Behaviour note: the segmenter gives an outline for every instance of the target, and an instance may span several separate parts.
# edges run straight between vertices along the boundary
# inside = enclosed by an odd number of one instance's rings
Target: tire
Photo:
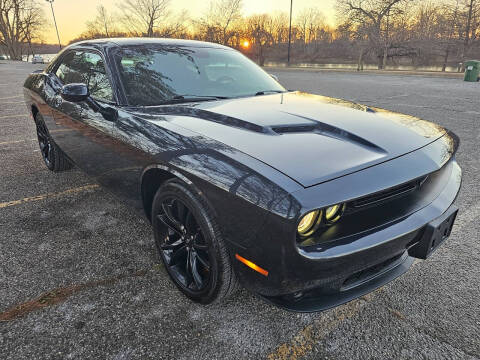
[[[38,140],[41,154],[45,164],[48,169],[54,172],[59,172],[71,169],[73,165],[63,152],[53,140],[51,137],[41,114],[37,113],[34,118],[36,126]]]
[[[154,198],[152,208],[152,222],[157,249],[170,277],[183,294],[194,301],[203,304],[209,304],[218,302],[232,294],[238,287],[238,282],[215,215],[205,200],[194,193],[185,183],[178,179],[172,179],[161,185]]]

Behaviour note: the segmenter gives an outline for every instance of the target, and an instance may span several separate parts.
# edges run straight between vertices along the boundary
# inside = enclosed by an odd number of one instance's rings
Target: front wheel
[[[152,208],[152,221],[157,249],[169,275],[175,284],[186,296],[195,301],[204,304],[208,304],[222,299],[231,294],[237,287],[237,281],[215,216],[206,202],[191,191],[186,184],[176,178],[168,181],[160,187],[155,196]]]

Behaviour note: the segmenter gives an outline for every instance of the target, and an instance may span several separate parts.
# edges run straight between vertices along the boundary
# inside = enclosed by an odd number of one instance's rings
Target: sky
[[[102,3],[109,11],[116,11],[119,0],[55,0],[53,4],[58,27],[62,44],[66,44],[81,33],[86,30],[85,22],[93,19],[96,15],[96,7]],[[278,11],[282,11],[289,12],[290,0],[243,0],[244,5],[243,10],[245,15],[249,15],[255,13],[268,13]],[[316,7],[322,11],[326,18],[327,22],[334,24],[334,8],[335,0],[293,0],[293,16],[303,8]],[[188,9],[190,16],[195,17],[201,16],[208,9],[209,0],[173,0],[171,3],[171,9],[177,11]],[[45,15],[49,22],[45,32],[44,39],[46,43],[56,43],[57,41],[50,5],[44,1]]]

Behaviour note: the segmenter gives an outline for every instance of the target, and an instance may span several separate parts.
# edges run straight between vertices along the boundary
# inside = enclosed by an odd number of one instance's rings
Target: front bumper
[[[357,237],[354,241],[350,239],[341,240],[330,246],[320,246],[307,249],[299,248],[280,248],[280,255],[271,257],[267,268],[270,272],[267,278],[243,266],[238,273],[245,286],[271,303],[292,311],[308,312],[324,310],[341,304],[363,295],[389,282],[406,272],[413,262],[415,256],[420,257],[412,249],[417,248],[430,224],[445,216],[450,216],[456,209],[453,203],[459,191],[461,183],[461,169],[453,159],[450,164],[451,170],[448,180],[440,193],[431,203],[406,217],[390,225]],[[260,260],[267,257],[260,255]],[[270,253],[274,247],[269,247]],[[254,260],[256,254],[251,254]]]
[[[322,311],[345,303],[371,292],[405,273],[410,267],[415,259],[405,252],[401,256],[394,261],[373,274],[372,276],[352,287],[345,288],[335,292],[326,292],[322,287],[309,290],[305,292],[299,292],[289,295],[272,297],[262,296],[265,300],[275,305],[291,311],[302,312],[311,312]]]
[[[406,244],[402,253],[384,261],[352,274],[343,281],[338,289],[338,283],[328,292],[325,287],[321,287],[280,296],[264,297],[264,299],[276,305],[292,311],[305,312],[321,311],[347,302],[370,292],[393,280],[407,271],[416,258],[426,259],[447,239],[450,234],[458,209],[455,205],[451,205],[444,214],[430,222],[421,229],[395,239],[398,244]],[[363,251],[362,254],[368,255]]]

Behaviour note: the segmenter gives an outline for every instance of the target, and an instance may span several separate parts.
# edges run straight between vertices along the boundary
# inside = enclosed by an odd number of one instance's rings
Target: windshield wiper
[[[286,91],[278,90],[262,90],[264,91],[259,91],[255,93],[255,96],[264,95],[268,93],[282,93]]]
[[[176,95],[171,99],[174,100],[190,100],[194,99],[196,102],[196,99],[211,100],[223,99],[227,99],[230,98],[226,96],[208,95],[197,95],[183,94],[181,95]]]
[[[223,96],[191,95],[176,95],[171,98],[155,105],[160,105],[177,104],[191,102],[209,101],[225,99],[229,99],[229,97]]]

